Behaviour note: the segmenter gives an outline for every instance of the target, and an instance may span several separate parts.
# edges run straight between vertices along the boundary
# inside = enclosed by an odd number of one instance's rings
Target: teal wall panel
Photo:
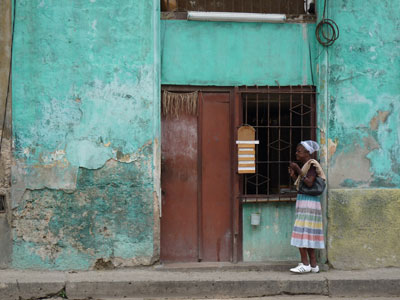
[[[295,203],[286,202],[276,203],[250,203],[244,204],[243,211],[243,261],[297,261],[299,258],[299,253],[297,248],[290,245],[290,240],[295,218]],[[261,223],[257,226],[251,225],[251,213],[260,213],[260,219]]]
[[[71,269],[86,269],[95,266],[97,260],[110,261],[117,265],[132,265],[140,263],[150,263],[158,257],[156,234],[158,230],[157,200],[159,185],[160,88],[159,51],[159,1],[91,1],[17,0],[13,69],[13,111],[14,157],[12,198],[14,238],[12,266],[20,268]]]
[[[398,238],[394,237],[392,228],[396,228],[394,215],[399,215],[398,194],[400,186],[400,88],[398,81],[400,74],[400,57],[397,52],[400,47],[400,15],[393,12],[400,12],[400,2],[385,0],[371,4],[361,0],[337,0],[328,2],[327,16],[335,21],[340,29],[340,37],[330,48],[319,48],[319,88],[321,108],[320,119],[321,138],[324,148],[322,160],[327,169],[329,189],[327,202],[328,220],[328,234],[327,245],[328,260],[335,269],[359,269],[376,267],[397,266],[395,249],[399,248]]]
[[[328,154],[329,164],[330,186],[334,188],[400,188],[400,137],[399,133],[400,123],[400,87],[398,80],[400,73],[400,57],[397,53],[400,46],[400,34],[398,29],[400,25],[400,15],[392,12],[400,12],[400,2],[385,0],[373,5],[365,5],[365,1],[357,0],[328,1],[329,17],[336,21],[340,29],[340,38],[321,55],[321,68],[324,79],[328,84],[321,90],[322,94],[326,93],[329,150]]]
[[[179,21],[162,20],[161,28],[162,84],[169,84],[233,86],[238,85],[306,85],[313,84],[313,76],[311,72],[315,67],[310,60],[310,55],[314,55],[315,50],[314,35],[315,24],[286,24],[252,23],[211,22]]]

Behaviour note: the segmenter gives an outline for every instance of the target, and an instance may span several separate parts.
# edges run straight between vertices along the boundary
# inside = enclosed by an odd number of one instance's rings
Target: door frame
[[[242,260],[242,210],[240,198],[240,177],[236,170],[237,162],[237,151],[235,142],[237,138],[237,129],[240,125],[241,117],[240,93],[238,87],[197,86],[177,85],[162,85],[161,90],[164,91],[181,93],[186,92],[188,93],[198,91],[199,93],[199,99],[201,99],[203,93],[229,93],[230,127],[230,150],[231,174],[230,178],[231,186],[230,192],[231,206],[231,229],[233,234],[232,239],[232,255],[231,260],[234,264]],[[198,204],[201,209],[201,188],[202,146],[201,142],[202,134],[202,122],[201,118],[202,108],[202,101],[199,101],[198,122],[198,172],[199,177],[198,184]],[[202,210],[198,208],[198,220],[199,224],[198,229],[198,257],[201,262],[202,256]]]

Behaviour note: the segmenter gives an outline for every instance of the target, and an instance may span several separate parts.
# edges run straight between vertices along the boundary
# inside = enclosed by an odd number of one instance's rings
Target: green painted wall
[[[320,46],[321,55],[319,59],[320,81],[319,87],[321,103],[326,103],[321,109],[321,140],[324,144],[323,161],[328,169],[329,192],[328,201],[328,259],[333,267],[346,269],[371,267],[400,266],[398,257],[400,246],[397,217],[400,213],[399,198],[400,176],[400,87],[398,80],[400,73],[400,57],[397,52],[400,47],[400,15],[393,12],[400,12],[400,2],[385,0],[366,5],[364,0],[336,0],[328,2],[328,17],[336,21],[340,29],[340,37],[333,46],[324,51]]]
[[[51,0],[17,0],[13,71],[13,111],[14,157],[12,201],[13,211],[13,246],[12,266],[21,268],[72,269],[87,269],[95,265],[96,260],[110,261],[115,265],[131,265],[151,262],[158,257],[158,214],[157,210],[159,183],[159,56],[159,1],[144,1],[128,0],[121,2],[94,0],[63,1]]]
[[[254,204],[244,204],[243,211],[243,261],[296,261],[300,258],[297,248],[290,246],[291,235],[295,218],[295,203],[273,203],[264,204],[262,203]],[[251,213],[260,213],[260,225],[256,226],[251,224]]]
[[[8,208],[8,204],[10,192],[11,180],[11,95],[11,91],[8,90],[11,53],[11,3],[7,1],[0,1],[0,112],[2,123],[4,115],[4,111],[6,108],[5,129],[2,134],[3,140],[2,138],[0,161],[0,194],[5,196],[7,210],[4,212],[0,212],[0,254],[0,268],[6,268],[9,264],[11,257],[12,240],[11,237],[11,218],[10,211]],[[6,102],[7,96],[8,91],[8,99]]]
[[[400,188],[400,138],[399,134],[400,122],[400,87],[398,80],[400,73],[400,58],[398,51],[400,44],[400,15],[392,13],[400,11],[400,2],[396,1],[383,0],[373,5],[364,5],[364,1],[358,0],[340,0],[338,1],[329,1],[329,16],[336,21],[340,29],[340,39],[328,50],[329,56],[326,64],[329,68],[328,81],[328,114],[330,151],[329,155],[330,163],[329,175],[331,188],[354,188],[377,187]]]
[[[314,24],[287,24],[253,23],[211,22],[179,21],[163,20],[161,26],[162,84],[203,85],[231,86],[240,85],[306,85],[313,84],[311,69],[315,70],[315,65],[310,64],[310,51],[313,56],[315,51],[314,34]]]

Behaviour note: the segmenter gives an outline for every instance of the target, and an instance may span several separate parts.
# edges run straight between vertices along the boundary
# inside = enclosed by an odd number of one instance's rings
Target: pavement
[[[327,269],[317,274],[306,274],[296,275],[289,272],[286,264],[248,264],[244,263],[234,264],[210,264],[200,263],[193,264],[158,265],[149,267],[88,271],[72,271],[68,272],[52,271],[17,270],[0,270],[0,300],[51,299],[128,299],[132,298],[141,299],[198,299],[205,298],[212,299],[233,298],[264,297],[269,300],[275,297],[295,297],[317,297],[329,299],[341,297],[366,299],[370,297],[388,297],[392,299],[400,299],[400,268],[391,268],[345,271]]]

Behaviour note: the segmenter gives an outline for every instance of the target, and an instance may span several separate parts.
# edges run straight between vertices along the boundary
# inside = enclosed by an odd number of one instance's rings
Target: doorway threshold
[[[201,272],[220,271],[236,271],[240,272],[255,271],[287,271],[292,268],[298,264],[298,262],[290,261],[273,261],[269,262],[240,262],[236,263],[226,262],[194,262],[172,263],[161,263],[158,265],[154,266],[155,270],[162,271],[176,271],[180,272],[193,271]]]

